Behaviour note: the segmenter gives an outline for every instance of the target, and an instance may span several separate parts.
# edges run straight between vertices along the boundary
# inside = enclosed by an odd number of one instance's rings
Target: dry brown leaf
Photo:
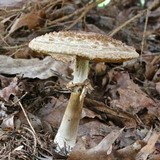
[[[9,77],[7,77],[0,75],[0,84],[1,88],[5,88],[7,86],[11,83],[13,78]]]
[[[85,28],[86,26],[85,31],[90,32],[92,32],[104,34],[106,33],[95,25],[93,24],[87,24],[86,22],[85,26]]]
[[[16,7],[14,8],[21,6],[22,6],[23,2],[24,3],[29,0],[25,0],[26,1],[24,2],[24,0],[2,0],[0,2],[0,8],[9,7]]]
[[[42,128],[42,124],[40,119],[38,119],[40,118],[36,116],[31,113],[27,112],[26,111],[27,117],[28,115],[29,120],[33,127],[36,131],[40,131]],[[19,120],[21,124],[25,124],[28,125],[28,122],[24,115],[22,111],[17,114],[18,120]]]
[[[3,119],[3,121],[1,125],[1,128],[4,130],[13,130],[14,128],[14,114],[10,115]]]
[[[113,131],[109,134],[96,146],[90,149],[86,150],[83,148],[74,148],[71,152],[69,157],[68,160],[113,160],[112,153],[111,155],[112,151],[112,145],[119,136],[123,130],[122,128],[121,130],[119,130]]]
[[[44,107],[40,109],[38,115],[42,120],[45,126],[46,122],[50,124],[52,127],[57,128],[59,127],[60,123],[65,111],[65,109],[67,105],[68,100],[64,99],[58,99],[54,97],[53,97],[51,101],[52,102],[48,104]],[[81,121],[81,123],[85,123],[86,121],[84,120],[83,122],[83,118],[90,118],[92,119],[97,118],[101,119],[99,115],[85,108],[84,108],[82,112]],[[88,131],[86,131],[83,126],[82,128],[80,124],[79,135],[87,134],[85,133]],[[92,129],[99,124],[98,126],[100,127],[101,126],[98,122],[94,125],[95,124],[90,124],[91,127],[92,125]],[[88,126],[87,129],[89,129]],[[102,130],[102,127],[101,128]],[[104,128],[103,129],[104,131]],[[98,133],[98,130],[97,131]]]
[[[54,97],[53,96],[51,103],[40,109],[38,114],[39,116],[42,120],[43,121],[47,122],[48,123],[53,127],[56,128],[58,128],[60,124],[62,118],[68,101],[66,99],[62,100],[58,99]]]
[[[0,102],[0,120],[1,120],[7,117],[7,113],[5,112],[7,112],[7,108],[5,107],[4,103]]]
[[[134,82],[130,80],[128,73],[117,72],[114,77],[117,82],[117,83],[119,87],[117,90],[119,95],[119,99],[115,99],[111,100],[111,106],[114,107],[118,107],[125,111],[130,112],[133,114],[139,113],[138,112],[143,109],[156,106],[155,102],[150,98],[149,98],[145,92],[143,92],[137,84],[133,83]]]
[[[125,147],[121,149],[118,150],[118,152],[117,150],[115,155],[117,158],[118,156],[120,160],[124,160],[122,159],[127,160],[135,160],[135,157],[138,152],[145,144],[146,143],[141,140],[138,140],[132,144]]]
[[[12,59],[11,57],[5,56],[0,56],[0,73],[14,75],[12,74],[17,74],[21,76],[23,75],[23,77],[32,78],[46,79],[55,75],[55,73],[58,73],[63,76],[69,76],[70,72],[69,66],[69,62],[68,64],[64,64],[63,62],[57,61],[50,57],[47,57],[42,60],[36,59]]]
[[[115,152],[115,157],[116,157],[120,160],[135,160],[136,155],[139,153],[142,148],[146,145],[149,138],[151,137],[152,133],[152,128],[149,130],[145,130],[145,131],[140,130],[141,133],[138,133],[141,135],[136,141],[133,141],[135,142],[129,145],[125,145],[125,147],[116,151]],[[138,139],[143,136],[143,140]],[[126,133],[124,136],[127,137]],[[145,134],[145,138],[143,135],[143,134]],[[122,137],[119,138],[122,139]],[[132,138],[134,139],[133,136]]]
[[[79,145],[82,145],[83,142],[83,147],[84,145],[86,149],[88,149],[94,147],[108,134],[113,130],[114,130],[118,129],[116,127],[106,126],[108,125],[101,123],[103,122],[100,122],[95,119],[92,120],[92,121],[84,123],[85,124],[80,124],[78,131],[78,141],[82,139],[81,144],[79,142]],[[83,119],[80,121],[83,122]]]
[[[6,101],[6,103],[9,99],[11,95],[18,95],[16,96],[21,95],[21,91],[18,85],[18,79],[16,78],[12,79],[14,80],[9,84],[10,85],[6,87],[1,90],[0,91],[0,98]]]
[[[121,110],[116,109],[112,108],[111,108],[103,103],[101,102],[95,101],[97,100],[92,100],[88,98],[85,99],[85,104],[87,108],[88,108],[96,113],[100,113],[99,114],[104,121],[105,121],[109,118],[112,122],[119,126],[124,126],[128,128],[129,126],[129,128],[133,128],[137,126],[136,118],[130,114]]]
[[[155,75],[158,70],[160,61],[160,56],[147,56],[149,57],[144,57],[143,60],[146,64],[145,68],[146,70],[145,71],[145,75],[146,79],[150,80],[155,79],[156,79]]]
[[[16,19],[12,26],[11,27],[9,31],[9,35],[10,34],[16,31],[16,30],[21,28],[22,27],[26,26],[30,29],[35,29],[41,25],[41,23],[42,25],[44,21],[43,18],[45,17],[45,13],[42,11],[31,11],[31,12],[26,14],[22,13],[20,17]]]
[[[97,118],[102,120],[101,116],[98,114],[97,114],[94,112],[86,108],[83,108],[82,113],[81,119],[82,118],[88,118],[92,119]]]
[[[138,160],[146,160],[151,153],[153,153],[153,152],[155,149],[155,144],[160,136],[160,134],[155,132],[153,132],[148,141],[147,145],[146,145],[140,150],[138,154],[137,154],[135,159]]]

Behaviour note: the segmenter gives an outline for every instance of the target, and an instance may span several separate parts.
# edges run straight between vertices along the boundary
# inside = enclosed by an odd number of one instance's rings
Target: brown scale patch
[[[129,48],[133,50],[135,49],[131,47],[128,48],[128,46],[120,41],[118,40],[116,40],[108,36],[97,33],[89,32],[77,31],[79,32],[75,31],[62,31],[58,32],[54,32],[50,33],[47,34],[51,36],[50,38],[55,35],[57,36],[57,35],[62,38],[70,37],[72,40],[76,39],[85,40],[89,40],[93,41],[93,40],[98,42],[98,41],[104,44],[104,45],[108,45],[108,43],[112,43],[115,47],[124,47],[129,49]]]
[[[134,48],[128,46],[121,42],[122,41],[115,40],[110,37],[100,34],[89,32],[85,32],[79,31],[81,32],[71,31],[61,31],[59,32],[55,32],[49,33],[41,37],[41,36],[36,39],[40,39],[41,43],[42,46],[38,47],[38,41],[34,44],[33,42],[33,47],[30,47],[34,50],[38,50],[38,52],[45,53],[50,55],[55,58],[55,54],[59,54],[62,52],[61,54],[66,55],[76,55],[84,58],[85,59],[90,59],[96,61],[103,62],[101,61],[112,62],[121,62],[126,61],[133,58],[137,58],[138,56]],[[86,52],[89,54],[81,53],[81,51],[78,51],[79,47],[74,46],[74,51],[73,48],[68,49],[67,51],[59,49],[59,46],[54,46],[56,47],[52,50],[54,51],[47,50],[49,49],[44,45],[44,47],[42,42],[44,36],[44,44],[48,42],[48,40],[51,41],[60,40],[65,43],[66,39],[72,42],[78,42],[79,40],[80,44],[82,41],[86,43],[88,42],[90,45],[90,49],[92,48],[93,50]],[[99,55],[99,50],[95,50],[97,46],[101,46],[103,52]],[[121,54],[121,52],[125,52],[127,54]],[[113,45],[113,47],[108,45],[111,44]],[[110,50],[106,47],[109,46]],[[48,52],[50,51],[51,53]],[[95,54],[92,53],[94,52]]]

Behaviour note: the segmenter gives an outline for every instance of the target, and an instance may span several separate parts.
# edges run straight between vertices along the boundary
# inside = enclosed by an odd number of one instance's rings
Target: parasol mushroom
[[[57,149],[61,150],[64,149],[68,152],[75,146],[77,133],[78,128],[82,110],[86,89],[85,81],[86,81],[88,77],[89,67],[89,62],[90,60],[98,62],[123,62],[135,58],[139,56],[137,52],[136,52],[134,48],[128,46],[120,41],[114,39],[100,34],[88,32],[61,31],[57,32],[49,33],[34,39],[29,43],[29,47],[33,50],[39,52],[50,55],[56,59],[61,60],[66,56],[70,56],[75,57],[75,65],[73,75],[73,89],[66,109],[60,126],[56,135],[54,141],[57,145]]]

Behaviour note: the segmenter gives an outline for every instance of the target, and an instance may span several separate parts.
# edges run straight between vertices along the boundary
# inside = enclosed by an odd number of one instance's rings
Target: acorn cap
[[[33,39],[29,44],[29,46],[32,50],[46,54],[50,54],[53,58],[64,61],[65,55],[72,56],[70,57],[77,56],[78,56],[84,59],[88,59],[93,60],[99,62],[122,62],[135,58],[139,57],[139,55],[135,50],[133,47],[128,46],[120,41],[114,39],[110,37],[100,34],[89,32],[83,32],[65,31],[62,31],[58,32],[54,32],[43,35]]]

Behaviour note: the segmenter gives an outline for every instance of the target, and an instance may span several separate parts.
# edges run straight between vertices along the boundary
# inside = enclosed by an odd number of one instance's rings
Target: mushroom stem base
[[[67,151],[67,152],[71,151],[71,150],[75,145],[76,141],[77,133],[78,128],[82,110],[84,98],[83,98],[80,100],[81,93],[76,92],[72,92],[70,98],[70,99],[63,117],[61,124],[59,128],[56,136],[54,140],[54,141],[57,145],[57,152],[62,152]]]

